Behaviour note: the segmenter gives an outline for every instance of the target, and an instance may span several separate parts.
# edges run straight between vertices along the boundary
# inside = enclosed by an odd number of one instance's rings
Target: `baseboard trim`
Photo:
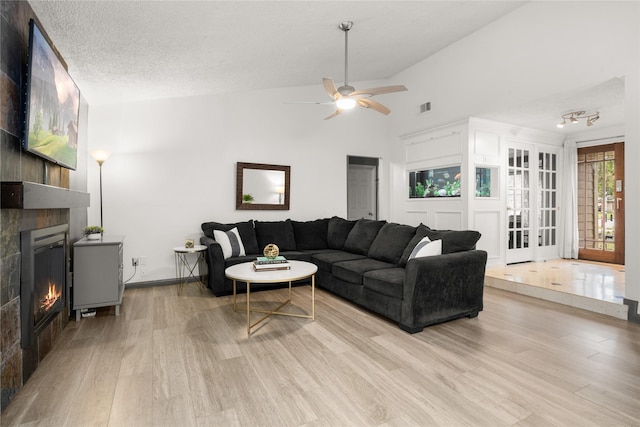
[[[638,314],[638,301],[632,300],[625,298],[624,297],[623,302],[623,303],[628,306],[628,321],[634,323],[639,323],[640,325],[640,314]]]
[[[160,280],[157,280],[141,282],[137,282],[127,283],[125,287],[130,289],[137,288],[141,288],[161,286],[165,286],[174,285],[177,283],[176,279],[164,279]],[[199,279],[195,278],[191,278],[187,282],[192,283],[190,282],[195,282]]]

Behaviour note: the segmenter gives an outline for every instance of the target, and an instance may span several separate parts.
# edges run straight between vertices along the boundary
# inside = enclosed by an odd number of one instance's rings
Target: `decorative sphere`
[[[278,246],[272,243],[271,243],[267,245],[266,245],[263,251],[264,256],[270,259],[272,259],[276,258],[279,254],[279,250]]]

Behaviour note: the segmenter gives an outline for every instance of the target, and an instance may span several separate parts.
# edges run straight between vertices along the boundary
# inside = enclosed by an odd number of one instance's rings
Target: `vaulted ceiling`
[[[385,79],[417,63],[527,3],[522,1],[213,1],[168,0],[160,1],[86,1],[28,0],[49,36],[67,63],[71,74],[90,105],[317,84],[319,99],[324,93],[321,86],[321,77],[333,77],[340,85],[344,76],[344,34],[337,25],[347,19],[355,22],[349,34],[349,81],[360,81]],[[560,118],[558,113],[581,108],[598,108],[601,113],[600,127],[623,122],[624,81],[618,77],[602,84],[537,100],[507,111],[483,112],[482,117],[518,125],[569,133],[576,131],[576,127],[553,128]]]
[[[338,29],[338,23],[347,20],[355,21],[349,37],[350,81],[361,81],[387,78],[411,66],[524,4],[520,1],[111,1],[29,1],[53,42],[68,64],[69,71],[90,104],[95,104],[259,89],[321,84],[322,77],[331,77],[341,83],[344,73],[344,33]]]

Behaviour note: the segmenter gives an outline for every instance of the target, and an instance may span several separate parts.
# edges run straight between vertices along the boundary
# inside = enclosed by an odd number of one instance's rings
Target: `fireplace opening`
[[[21,232],[22,272],[21,277],[22,349],[35,348],[38,336],[64,308],[67,272],[67,224],[47,228],[25,231]]]
[[[34,250],[34,277],[33,310],[32,308],[34,333],[38,334],[43,327],[47,325],[50,319],[63,309],[63,296],[66,273],[65,269],[66,265],[65,260],[65,242],[62,240]]]

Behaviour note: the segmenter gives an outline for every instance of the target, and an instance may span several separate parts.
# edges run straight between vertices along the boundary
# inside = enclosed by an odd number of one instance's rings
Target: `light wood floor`
[[[235,426],[423,426],[427,425],[522,426],[640,426],[640,325],[500,290],[486,287],[484,311],[476,318],[459,320],[426,328],[421,334],[409,335],[394,325],[324,291],[317,290],[316,321],[281,317],[269,319],[251,338],[246,337],[244,313],[232,313],[230,297],[216,298],[189,285],[184,296],[178,297],[174,286],[127,290],[119,318],[106,313],[69,324],[60,341],[2,415],[1,426]],[[307,311],[308,287],[294,288],[294,308]],[[255,292],[256,299],[276,301],[283,291]]]

